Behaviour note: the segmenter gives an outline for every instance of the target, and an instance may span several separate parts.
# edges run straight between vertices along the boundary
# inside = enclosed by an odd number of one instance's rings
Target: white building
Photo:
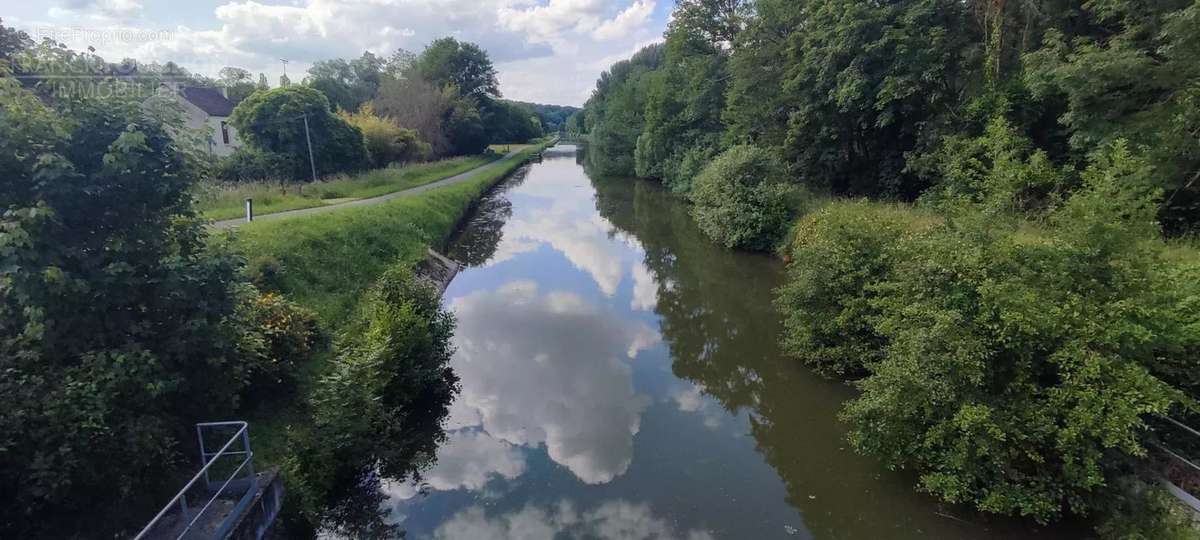
[[[217,156],[228,156],[241,144],[236,131],[227,121],[235,105],[227,97],[225,89],[165,85],[170,95],[174,96],[184,109],[186,127],[195,130],[200,129],[207,138],[207,148],[210,153]]]

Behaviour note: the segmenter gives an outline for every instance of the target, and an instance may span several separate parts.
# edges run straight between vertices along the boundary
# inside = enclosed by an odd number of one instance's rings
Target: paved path
[[[456,175],[426,184],[375,197],[355,200],[323,206],[258,215],[253,218],[255,222],[281,218],[301,216],[321,213],[348,207],[378,204],[383,202],[401,197],[413,195],[441,187],[463,182],[497,167],[511,159],[518,154],[521,150],[512,150],[501,158],[481,166]],[[228,229],[235,228],[247,223],[244,218],[239,218],[214,222],[211,226],[218,229]]]

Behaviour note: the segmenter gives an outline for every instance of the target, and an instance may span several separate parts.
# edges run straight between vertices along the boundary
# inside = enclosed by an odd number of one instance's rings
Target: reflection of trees
[[[751,409],[750,431],[760,452],[785,483],[788,503],[803,513],[806,527],[817,538],[973,538],[1038,537],[1026,523],[991,520],[988,524],[960,522],[940,516],[937,512],[983,521],[962,508],[942,508],[929,498],[914,493],[912,476],[886,472],[878,462],[853,454],[845,441],[845,428],[835,419],[842,402],[852,396],[850,388],[821,380],[780,353],[777,343],[781,328],[772,304],[773,290],[782,281],[781,265],[772,257],[728,252],[709,242],[692,222],[686,205],[656,185],[642,180],[593,179],[599,212],[617,228],[636,237],[645,249],[645,262],[659,286],[657,307],[662,337],[670,347],[674,373],[699,385],[729,411],[744,407]]]
[[[777,356],[776,342],[779,325],[771,304],[771,291],[780,281],[779,263],[770,257],[750,254],[735,256],[707,241],[693,224],[685,206],[669,194],[649,182],[618,179],[601,179],[593,182],[598,192],[597,205],[601,215],[619,229],[634,234],[645,249],[645,262],[659,285],[656,311],[661,317],[662,334],[674,357],[673,371],[679,376],[701,384],[728,409],[755,404],[765,374],[758,372]]]
[[[421,472],[428,470],[435,463],[437,448],[448,439],[443,427],[456,392],[459,379],[448,368],[441,379],[421,389],[415,397],[390,415],[396,421],[387,426],[380,426],[379,435],[367,448],[355,448],[354,455],[326,454],[324,462],[311,462],[309,466],[333,467],[334,481],[320,502],[320,531],[323,537],[344,538],[401,538],[403,533],[390,517],[391,511],[384,503],[388,497],[382,488],[383,480],[421,484]]]
[[[493,257],[502,239],[504,225],[512,215],[512,206],[507,196],[507,192],[523,183],[528,173],[528,167],[521,167],[502,183],[488,193],[477,203],[473,214],[457,235],[451,244],[448,255],[452,259],[473,267],[482,265]]]

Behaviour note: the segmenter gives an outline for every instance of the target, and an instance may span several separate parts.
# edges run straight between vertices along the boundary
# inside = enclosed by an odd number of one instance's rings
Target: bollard
[[[252,198],[245,198],[245,219],[247,223],[253,221],[253,207]]]

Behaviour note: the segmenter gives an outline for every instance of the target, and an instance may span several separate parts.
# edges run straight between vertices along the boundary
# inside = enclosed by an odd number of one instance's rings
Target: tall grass
[[[451,158],[428,163],[412,164],[377,169],[353,175],[339,175],[315,182],[300,184],[277,180],[235,183],[212,181],[202,183],[197,190],[197,207],[205,217],[214,220],[233,219],[243,215],[245,198],[253,198],[256,215],[266,214],[298,209],[316,207],[345,200],[374,197],[426,184],[473,169],[496,159],[497,155],[482,155]]]

